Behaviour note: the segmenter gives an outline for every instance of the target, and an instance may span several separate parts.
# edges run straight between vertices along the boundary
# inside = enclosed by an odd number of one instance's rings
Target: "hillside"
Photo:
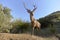
[[[53,24],[57,23],[57,25],[60,24],[60,11],[55,11],[57,12],[54,12],[44,17],[39,19],[38,21],[41,22],[41,23],[46,25],[46,26],[52,23],[55,23]]]
[[[49,15],[43,18],[46,19],[53,22],[57,22],[59,20],[60,22],[60,11],[55,11],[57,12],[54,12]]]
[[[4,33],[0,33],[0,40],[56,40],[58,39],[54,36],[49,37],[45,38],[47,37],[40,37],[28,34],[16,34]]]
[[[44,34],[46,35],[47,33],[48,35],[51,33],[51,29],[52,29],[58,34],[60,34],[60,11],[55,11],[57,12],[54,12],[42,18],[41,18],[38,20],[41,24],[41,32],[39,33]]]

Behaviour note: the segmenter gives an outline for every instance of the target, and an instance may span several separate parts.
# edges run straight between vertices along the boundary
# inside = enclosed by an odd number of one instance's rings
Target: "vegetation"
[[[12,26],[13,26],[11,30],[11,33],[22,33],[28,31],[29,27],[29,22],[24,22],[20,20],[14,20],[16,21],[12,22]]]
[[[52,37],[53,34],[57,39],[58,37],[58,40],[60,40],[60,30],[59,32],[60,28],[60,11],[55,11],[57,12],[54,12],[49,15],[42,18],[39,18],[38,20],[41,24],[41,29],[39,33],[38,32],[38,37],[40,33],[40,36],[45,37]],[[50,40],[52,39],[47,39]]]
[[[12,17],[13,18],[11,14],[11,10],[8,8],[1,5],[0,6],[0,32],[4,32],[7,33],[5,32],[16,33],[22,33],[31,32],[31,26],[29,22],[22,21],[21,19],[17,20],[19,19],[11,21]],[[58,30],[55,29],[58,28],[60,25],[59,26],[60,22],[60,11],[56,11],[58,12],[54,12],[49,15],[39,19],[38,21],[41,23],[41,30],[45,30],[45,28],[50,30],[50,33],[54,33]]]
[[[53,13],[52,13],[49,15],[43,18],[40,18],[38,21],[42,23],[43,25],[44,23],[44,27],[46,25],[47,27],[48,24],[57,23],[55,22],[60,22],[60,11],[58,11]]]
[[[12,18],[10,11],[10,9],[6,7],[3,7],[0,3],[0,32],[4,32],[5,31],[10,32],[6,30],[9,30],[11,27],[10,22]]]

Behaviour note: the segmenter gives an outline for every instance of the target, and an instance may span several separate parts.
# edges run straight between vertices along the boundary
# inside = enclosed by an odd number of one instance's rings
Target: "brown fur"
[[[34,32],[34,28],[40,29],[41,25],[33,16],[34,16],[33,13],[36,9],[35,5],[34,8],[32,11],[28,9],[25,7],[25,8],[30,15],[31,24],[33,28],[33,32]]]

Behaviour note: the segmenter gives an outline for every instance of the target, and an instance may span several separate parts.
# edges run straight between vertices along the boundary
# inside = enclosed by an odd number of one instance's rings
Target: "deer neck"
[[[35,19],[34,18],[31,14],[30,17],[31,22],[34,22]]]

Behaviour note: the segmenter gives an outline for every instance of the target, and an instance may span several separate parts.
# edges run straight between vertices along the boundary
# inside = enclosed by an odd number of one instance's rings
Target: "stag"
[[[31,24],[33,31],[33,35],[34,33],[34,29],[37,28],[37,30],[40,29],[41,25],[34,17],[34,11],[38,8],[34,5],[33,7],[35,8],[31,11],[30,9],[26,8],[25,4],[24,3],[24,7],[29,14],[30,14],[30,18]]]

